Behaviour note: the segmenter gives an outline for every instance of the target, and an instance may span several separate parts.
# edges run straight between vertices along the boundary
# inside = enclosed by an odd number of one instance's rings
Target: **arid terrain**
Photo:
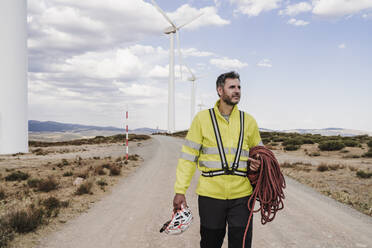
[[[35,213],[34,209],[42,209],[44,217],[35,230],[21,234],[14,232],[14,240],[10,242],[10,247],[194,247],[198,247],[199,234],[198,230],[197,197],[194,193],[198,175],[195,176],[187,194],[187,200],[193,211],[195,217],[193,226],[184,235],[173,237],[158,233],[162,224],[170,218],[176,165],[183,140],[179,137],[153,136],[148,140],[131,140],[130,146],[131,159],[126,164],[123,158],[124,148],[121,142],[94,144],[68,145],[31,147],[32,153],[14,155],[0,156],[0,188],[6,195],[0,202],[0,215],[4,216],[18,210],[27,209],[28,213]],[[271,142],[264,142],[273,150],[282,166],[287,181],[285,209],[279,212],[273,223],[261,226],[259,214],[254,217],[254,247],[372,247],[372,212],[372,180],[370,176],[372,165],[372,159],[362,156],[368,149],[364,143],[357,147],[345,147],[337,151],[320,151],[315,144],[302,144],[296,151],[286,151],[284,144]],[[54,177],[57,187],[45,193],[39,179],[46,180]],[[85,177],[83,184],[88,183],[88,193],[77,194],[79,186],[73,184],[77,177]],[[29,175],[28,179],[11,181],[5,179],[14,172],[22,178],[18,170]],[[120,174],[116,176],[110,172],[116,168],[120,170]],[[0,235],[5,235],[7,230],[1,230]]]

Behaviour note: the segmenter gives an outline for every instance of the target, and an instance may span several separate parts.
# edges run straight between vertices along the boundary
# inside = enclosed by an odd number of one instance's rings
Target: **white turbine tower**
[[[185,64],[186,67],[188,71],[191,75],[187,80],[191,82],[192,83],[191,90],[191,98],[190,113],[190,117],[191,123],[193,119],[195,114],[195,106],[196,88],[196,80],[201,78],[201,76],[197,77],[195,75],[187,65]],[[199,103],[198,107],[200,105]]]
[[[0,28],[1,32],[0,45],[0,154],[8,154],[22,152],[28,152],[28,134],[27,111],[27,18],[27,7],[26,0],[0,0]]]
[[[175,80],[174,59],[174,34],[176,34],[178,49],[180,57],[179,39],[179,35],[178,33],[181,28],[198,18],[201,14],[192,19],[184,24],[177,27],[160,7],[156,3],[154,0],[151,0],[153,4],[156,8],[171,25],[163,31],[164,33],[170,36],[170,47],[169,52],[170,56],[169,61],[169,73],[168,96],[168,132],[173,133],[175,130]],[[182,67],[181,72],[182,74]]]

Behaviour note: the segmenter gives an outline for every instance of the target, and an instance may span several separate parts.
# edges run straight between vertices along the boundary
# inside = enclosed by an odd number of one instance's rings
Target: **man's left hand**
[[[250,170],[255,172],[258,171],[261,165],[261,161],[258,159],[260,158],[258,153],[256,156],[256,159],[248,158],[248,159],[250,162],[250,167],[249,165]]]

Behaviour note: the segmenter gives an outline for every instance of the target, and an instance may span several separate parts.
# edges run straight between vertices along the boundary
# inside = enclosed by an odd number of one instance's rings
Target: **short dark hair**
[[[218,87],[222,87],[223,89],[225,82],[225,80],[228,78],[234,79],[238,79],[240,82],[240,76],[237,72],[233,71],[228,72],[224,73],[219,76],[218,77],[216,83],[216,89],[218,94]]]

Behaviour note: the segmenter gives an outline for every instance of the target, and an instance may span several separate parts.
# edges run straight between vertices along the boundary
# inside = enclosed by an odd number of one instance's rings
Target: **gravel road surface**
[[[152,140],[139,147],[133,147],[130,152],[139,154],[144,158],[144,162],[135,172],[115,186],[112,192],[94,205],[89,211],[68,222],[55,232],[41,239],[39,247],[58,248],[117,248],[152,247],[156,248],[165,247],[194,248],[199,247],[199,221],[197,203],[197,197],[195,190],[199,174],[196,173],[186,197],[195,217],[193,225],[183,234],[179,236],[170,236],[158,233],[160,228],[171,216],[173,194],[173,187],[177,162],[183,140],[165,136],[153,136]],[[269,247],[282,248],[296,247],[307,248],[322,247],[326,248],[339,247],[372,247],[372,218],[321,195],[311,189],[286,177],[287,183],[285,206],[284,210],[280,211],[274,221],[263,226],[260,223],[260,215],[254,215],[253,247]],[[227,248],[227,239],[222,247]]]

